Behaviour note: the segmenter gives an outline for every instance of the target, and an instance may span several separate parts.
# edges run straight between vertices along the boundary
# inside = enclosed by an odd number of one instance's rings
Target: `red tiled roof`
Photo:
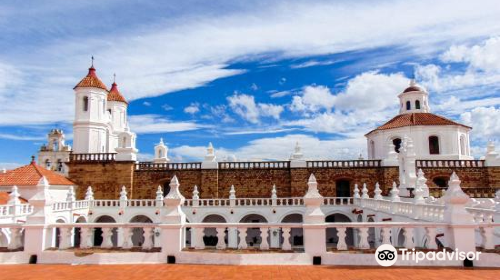
[[[108,95],[107,96],[107,100],[110,101],[115,101],[122,102],[128,104],[128,103],[124,97],[122,96],[117,87],[117,83],[113,83]]]
[[[367,135],[375,131],[379,130],[383,130],[396,128],[410,126],[418,126],[441,125],[451,125],[462,126],[471,129],[471,127],[461,124],[440,116],[430,113],[413,113],[409,114],[402,114],[398,115],[384,124],[366,134]]]
[[[4,192],[0,192],[0,205],[4,205],[8,204],[8,202],[10,198],[10,193]],[[19,197],[19,200],[24,204],[29,202],[25,199],[21,197]]]
[[[75,183],[71,181],[67,178],[55,172],[46,169],[38,165],[33,161],[29,164],[12,170],[10,170],[5,173],[0,173],[0,186],[11,186],[16,185],[20,187],[23,186],[33,186],[37,185],[40,179],[45,176],[48,181],[50,185],[75,185]]]
[[[410,92],[424,91],[419,87],[414,85],[412,86],[410,86],[403,91],[403,93]]]
[[[93,87],[100,88],[106,90],[107,90],[107,88],[105,84],[97,77],[95,68],[92,66],[91,68],[90,66],[87,76],[86,76],[73,88],[75,89],[79,87]]]

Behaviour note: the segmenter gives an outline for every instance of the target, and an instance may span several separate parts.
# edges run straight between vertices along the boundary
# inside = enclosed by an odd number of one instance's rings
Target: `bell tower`
[[[429,94],[415,83],[415,80],[411,80],[408,88],[407,88],[400,94],[398,96],[400,100],[400,114],[417,113],[430,113],[429,100],[428,98]]]
[[[74,87],[75,95],[75,119],[73,125],[74,138],[73,143],[73,148],[75,153],[104,153],[108,152],[108,132],[107,125],[109,117],[106,111],[107,107],[107,99],[108,91],[106,86],[98,77],[95,69],[93,65],[93,57],[92,64],[86,76]]]

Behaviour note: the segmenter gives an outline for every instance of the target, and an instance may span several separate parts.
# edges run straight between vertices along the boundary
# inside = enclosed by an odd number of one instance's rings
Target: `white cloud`
[[[473,131],[472,135],[473,139],[481,143],[485,143],[488,139],[493,139],[500,140],[500,122],[498,121],[500,118],[500,109],[493,107],[477,107],[468,112],[462,113],[460,117],[461,121],[465,124],[473,127]]]
[[[99,75],[106,84],[110,83],[113,72],[117,72],[123,94],[130,100],[158,95],[178,90],[198,87],[216,79],[242,73],[239,69],[227,69],[228,63],[249,58],[266,53],[276,53],[276,58],[335,53],[384,46],[405,45],[417,52],[435,50],[431,47],[437,42],[452,42],[458,38],[465,40],[498,33],[500,29],[498,18],[500,7],[496,1],[454,1],[452,10],[448,2],[424,1],[384,1],[371,4],[346,2],[299,2],[277,1],[266,5],[266,9],[259,9],[259,5],[246,5],[247,9],[215,16],[199,14],[195,16],[176,13],[175,17],[130,25],[119,26],[118,32],[108,32],[109,21],[83,21],[77,26],[70,26],[63,30],[75,32],[54,40],[37,40],[35,44],[25,46],[26,51],[16,53],[17,45],[3,51],[9,55],[10,64],[18,66],[22,79],[20,85],[8,91],[0,90],[4,107],[16,110],[0,110],[0,124],[32,124],[59,121],[69,122],[72,118],[73,103],[71,89],[85,73],[90,54],[94,54]],[[36,19],[45,18],[40,24],[53,30],[65,19],[72,19],[75,13],[95,8],[81,3],[78,9],[67,10],[56,18],[53,9],[36,9]],[[20,30],[32,30],[33,20],[26,16],[14,16],[24,12],[20,6],[4,19],[11,24],[1,29],[13,34]],[[494,65],[488,60],[476,60],[478,67],[491,69]],[[104,5],[103,9],[112,9],[116,17],[129,14],[117,12],[115,5]],[[33,111],[40,112],[35,116],[29,115]],[[92,32],[85,29],[90,23]],[[50,5],[57,8],[64,5]]]
[[[283,111],[283,106],[271,104],[261,103],[256,104],[254,96],[243,94],[234,93],[234,95],[227,97],[228,102],[231,109],[238,115],[249,122],[255,124],[260,122],[260,117],[263,116],[271,117],[279,121],[280,115]]]
[[[294,96],[292,102],[290,106],[290,110],[300,112],[311,112],[315,113],[322,109],[325,109],[329,111],[333,108],[335,101],[336,97],[332,94],[328,88],[324,86],[305,86],[302,91],[301,96]]]
[[[190,105],[184,108],[184,112],[189,114],[193,115],[199,112],[200,111],[199,107],[199,103],[191,103]]]
[[[0,133],[0,139],[16,140],[25,141],[32,141],[45,140],[46,138],[47,137],[41,136],[34,136],[18,135],[2,133]]]
[[[440,57],[445,62],[463,62],[468,64],[473,70],[480,70],[488,72],[500,72],[500,54],[498,50],[500,49],[500,37],[492,37],[479,44],[469,47],[463,45],[453,46]]]
[[[365,149],[366,141],[361,137],[350,138],[337,140],[321,140],[316,137],[300,134],[292,134],[281,137],[263,138],[251,141],[246,145],[237,149],[228,149],[215,146],[216,154],[219,159],[231,157],[233,154],[240,161],[271,160],[288,160],[295,147],[295,143],[300,142],[305,159],[357,159],[360,153],[365,153]],[[171,149],[172,153],[179,157],[184,159],[199,160],[206,154],[206,147],[198,146],[187,146],[185,145]]]
[[[153,115],[149,114],[147,115],[137,115],[129,116],[129,122],[131,130],[139,134],[157,133],[166,132],[175,132],[196,130],[204,128],[209,128],[209,126],[203,125],[198,124],[194,122],[173,122],[158,115]]]

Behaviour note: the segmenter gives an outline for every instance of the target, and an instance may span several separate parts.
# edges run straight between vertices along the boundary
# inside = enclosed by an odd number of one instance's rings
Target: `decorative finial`
[[[91,68],[93,68],[94,67],[93,62],[94,64],[94,57],[92,54],[91,59]]]
[[[415,79],[411,79],[410,82],[410,86],[415,86],[416,84],[416,83]]]
[[[31,157],[31,164],[34,164],[35,162],[35,157],[33,154]]]
[[[114,73],[113,76],[113,83],[116,84],[116,73]]]

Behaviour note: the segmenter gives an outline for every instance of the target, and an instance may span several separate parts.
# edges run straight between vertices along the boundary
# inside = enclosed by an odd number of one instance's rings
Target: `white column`
[[[436,234],[436,228],[432,227],[427,227],[425,228],[427,240],[427,248],[430,249],[437,249],[437,245],[435,240]]]
[[[283,228],[282,229],[283,235],[283,239],[282,250],[288,251],[291,250],[290,237],[291,228],[285,227]]]
[[[128,227],[124,227],[121,231],[122,235],[122,243],[121,247],[124,249],[129,249],[133,247],[132,237],[133,233],[133,229]]]
[[[228,230],[228,247],[236,249],[238,246],[238,232],[236,227],[229,227]]]
[[[391,244],[391,238],[390,240],[391,232],[391,228],[387,228],[385,227],[381,229],[382,244]]]
[[[243,227],[242,228],[238,228],[240,241],[238,245],[238,249],[247,249],[247,244],[246,240],[247,232],[247,228]]]
[[[144,242],[142,246],[142,249],[145,250],[149,250],[153,248],[153,227],[145,227],[147,228],[143,228],[144,232]]]
[[[270,228],[270,247],[273,248],[280,248],[280,232],[281,234],[280,228],[272,227],[274,228]]]
[[[217,249],[221,250],[226,248],[225,239],[224,241],[225,235],[225,228],[221,227],[217,227],[219,228],[216,228],[218,241],[216,245],[216,249]]]
[[[102,236],[103,242],[102,240],[101,248],[111,248],[113,247],[112,236],[113,234],[112,229],[114,228],[108,227],[103,227],[102,230]]]
[[[324,198],[319,192],[317,186],[317,182],[315,177],[312,173],[308,182],[308,190],[303,198],[306,209],[304,216],[303,233],[304,231],[304,248],[306,253],[313,256],[321,255],[326,253],[326,230],[323,225],[325,221],[325,215],[321,209],[321,205],[323,204]]]
[[[260,230],[261,236],[261,240],[260,249],[263,250],[269,250],[269,244],[267,240],[269,227],[261,227]]]
[[[8,245],[8,249],[10,250],[14,250],[19,248],[22,247],[21,232],[21,228],[10,228],[10,241]]]
[[[346,232],[347,228],[343,227],[338,227],[336,228],[337,232],[338,240],[337,246],[337,250],[346,250],[348,249],[347,246],[345,239],[346,239]]]
[[[93,246],[93,240],[91,240],[93,229],[88,227],[81,227],[80,232],[80,248],[84,249],[89,248]]]
[[[59,229],[60,233],[60,240],[59,249],[67,249],[71,247],[71,241],[73,234],[73,228],[67,227],[63,227]]]
[[[204,236],[204,228],[195,228],[195,236],[194,240],[195,240],[194,248],[197,249],[201,250],[205,249],[205,246],[203,238]]]
[[[359,235],[359,249],[369,249],[370,247],[368,241],[368,227],[360,227],[359,229],[358,227]]]
[[[415,248],[415,244],[413,240],[413,233],[414,229],[410,227],[405,227],[403,228],[405,240],[405,245],[404,243],[405,248],[410,249],[411,249]]]

